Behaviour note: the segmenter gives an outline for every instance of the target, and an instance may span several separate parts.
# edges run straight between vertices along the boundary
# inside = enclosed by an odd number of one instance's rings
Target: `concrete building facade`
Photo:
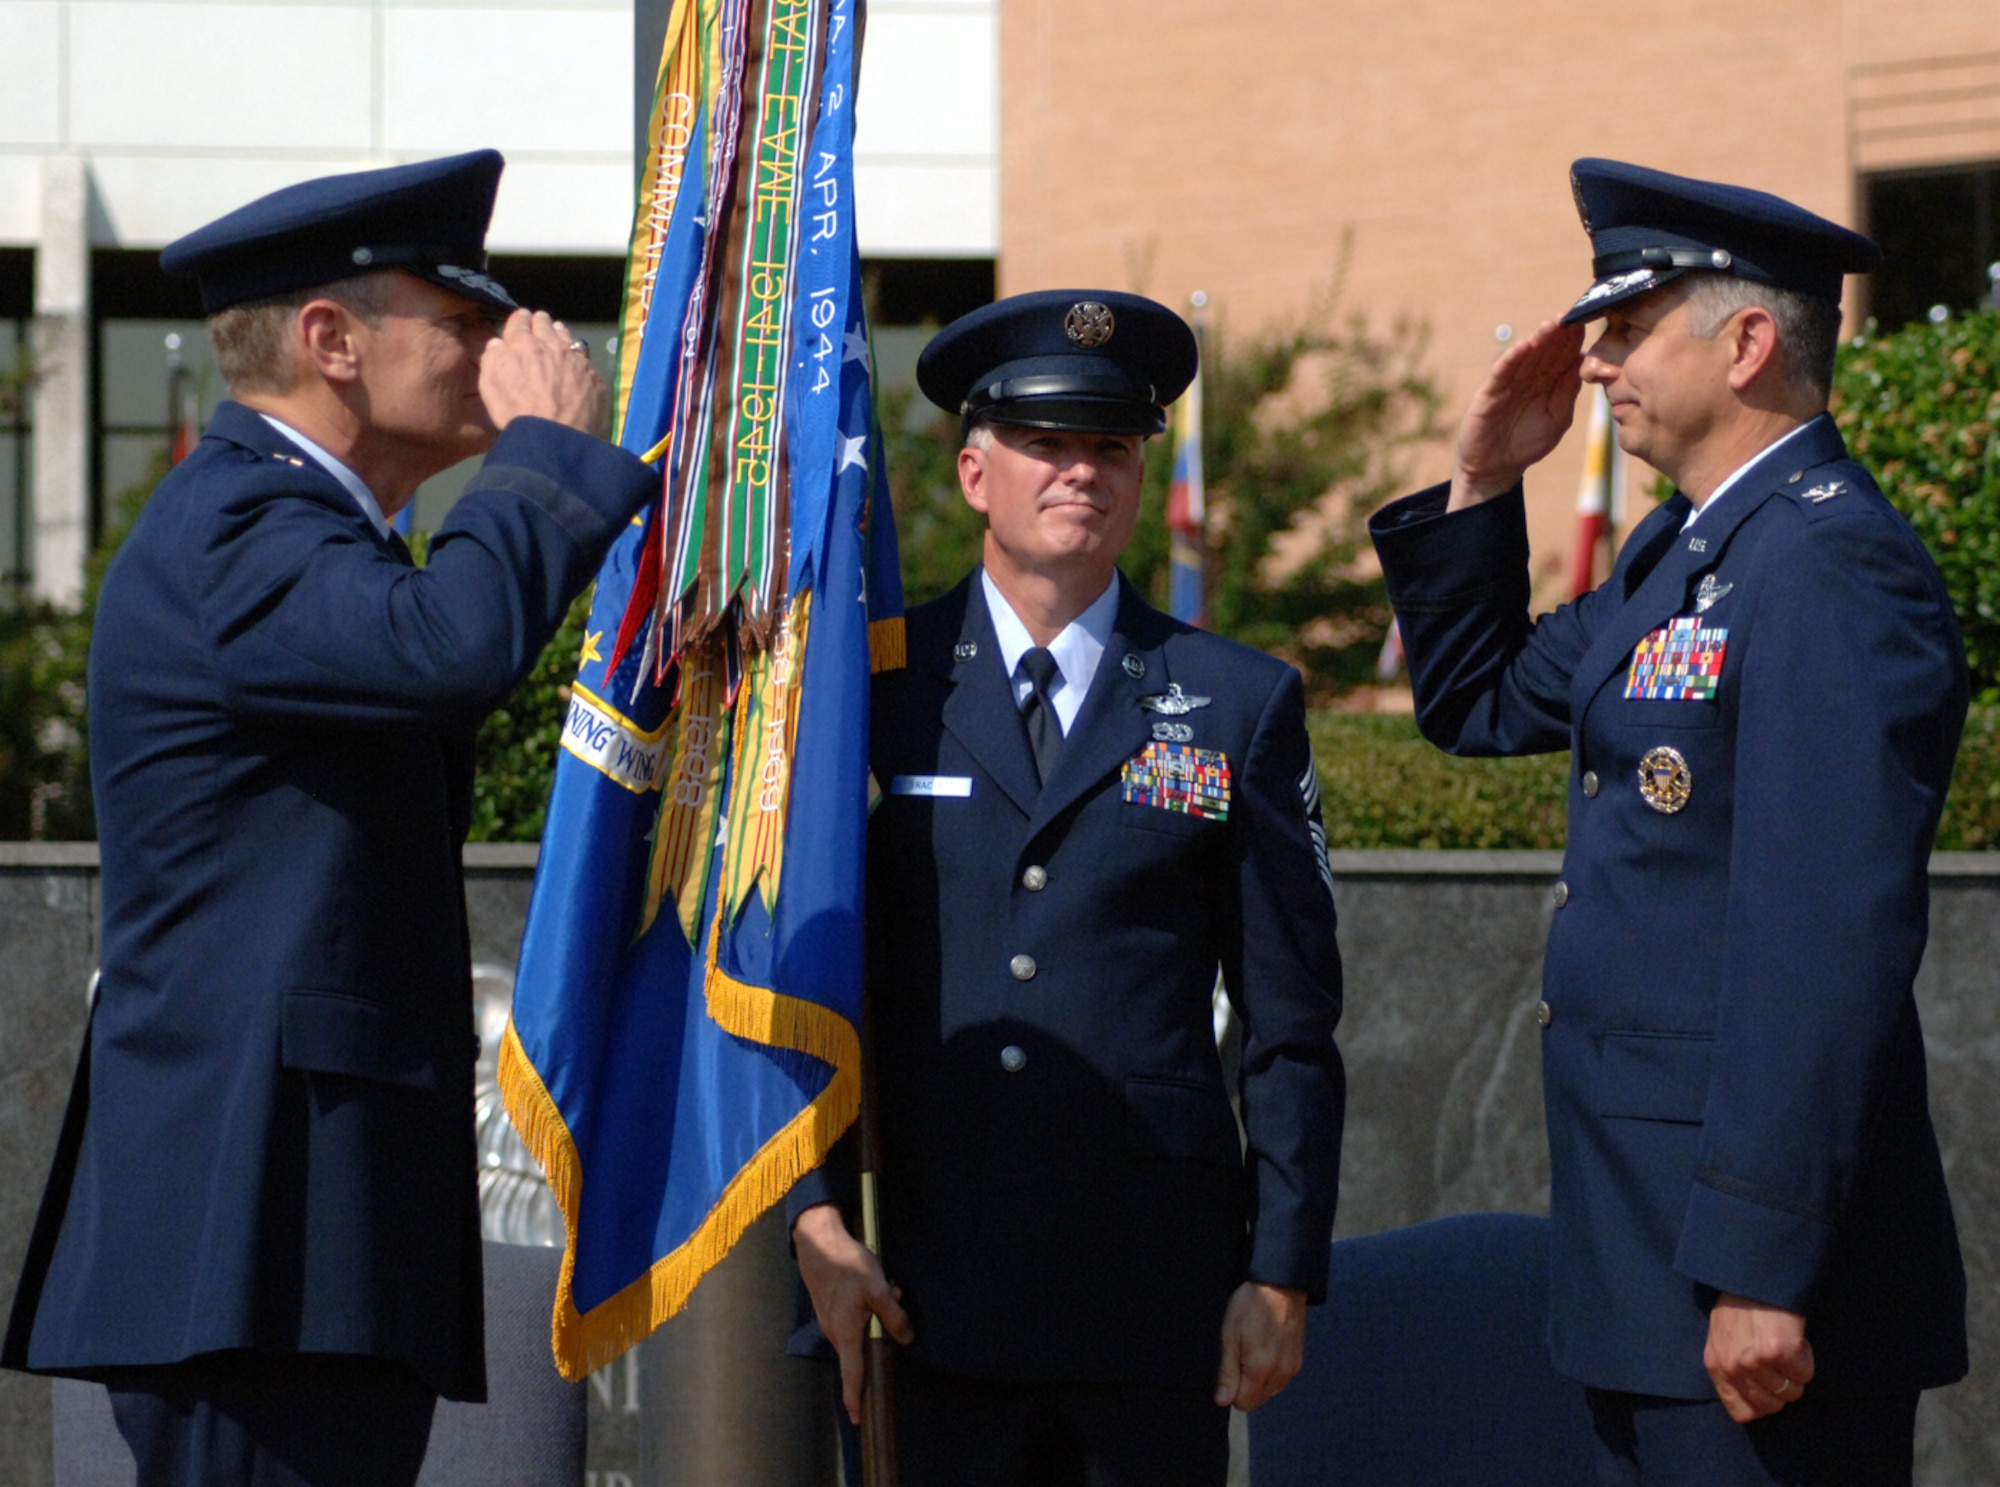
[[[48,598],[74,600],[107,500],[145,474],[166,436],[166,335],[179,335],[208,410],[218,397],[190,293],[158,273],[152,257],[166,242],[258,194],[305,178],[493,145],[509,157],[489,247],[575,321],[611,321],[632,212],[634,0],[0,0],[0,53],[9,63],[0,98],[0,323],[0,374],[29,357],[39,379],[23,415],[0,429],[0,579]],[[883,263],[991,263],[998,247],[998,0],[873,0],[864,58],[856,182],[862,253]]]

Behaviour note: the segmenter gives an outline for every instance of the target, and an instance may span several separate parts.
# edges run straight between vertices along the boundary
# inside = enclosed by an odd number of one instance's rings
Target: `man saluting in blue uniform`
[[[796,1252],[822,1328],[840,1351],[848,1409],[858,1409],[862,1328],[872,1312],[909,1346],[899,1375],[901,1464],[908,1487],[1134,1483],[1218,1486],[1227,1474],[1227,1407],[1253,1409],[1284,1386],[1302,1361],[1304,1307],[1324,1291],[1344,1091],[1333,1035],[1341,994],[1334,912],[1298,673],[1272,658],[1172,621],[1143,602],[1114,567],[1138,519],[1144,443],[1195,372],[1195,341],[1179,317],[1146,299],[1096,290],[1018,295],[963,318],[936,336],[918,365],[925,394],[962,418],[961,490],[986,523],[982,569],[908,618],[908,666],[875,679],[871,767],[884,793],[869,830],[870,963],[883,1127],[883,1243],[894,1292],[839,1210],[852,1189],[822,1171],[791,1195]],[[1210,999],[1219,969],[1244,1023],[1240,1137],[1214,1040]]]
[[[104,1380],[143,1484],[383,1486],[416,1479],[436,1397],[483,1399],[480,1254],[472,1096],[475,1051],[460,852],[469,824],[474,729],[532,664],[616,536],[657,487],[647,466],[599,438],[606,390],[560,322],[520,309],[487,274],[483,242],[503,162],[489,152],[308,182],[251,203],[167,248],[164,267],[198,280],[219,365],[235,397],[150,500],[105,578],[89,662],[90,748],[102,850],[102,977],[79,1072],[0,1361],[11,1367]],[[489,455],[416,569],[388,522],[431,474],[485,450]]]
[[[1775,197],[1618,163],[1584,159],[1573,167],[1574,194],[1595,251],[1594,283],[1570,311],[1503,353],[1462,423],[1452,481],[1379,512],[1372,530],[1403,631],[1425,736],[1468,756],[1572,750],[1568,841],[1539,1006],[1552,1171],[1554,1364],[1589,1387],[1606,1483],[1883,1484],[1909,1482],[1917,1393],[1965,1374],[1964,1271],[1926,1099],[1924,1056],[1912,989],[1927,934],[1927,864],[1968,700],[1961,640],[1934,564],[1844,445],[1827,412],[1843,275],[1876,265],[1873,242]],[[1582,383],[1607,392],[1621,447],[1672,479],[1679,490],[1636,529],[1602,588],[1532,623],[1521,480],[1567,430]],[[1604,321],[1587,352],[1582,323]]]

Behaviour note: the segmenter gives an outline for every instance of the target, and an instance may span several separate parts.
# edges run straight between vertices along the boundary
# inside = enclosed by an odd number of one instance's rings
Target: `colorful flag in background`
[[[1194,379],[1172,410],[1173,465],[1166,514],[1170,545],[1170,611],[1174,618],[1198,626],[1206,623],[1204,573],[1206,512],[1202,452],[1202,379],[1198,368]]]
[[[178,333],[170,333],[166,338],[168,375],[167,390],[167,409],[171,435],[168,457],[169,467],[177,465],[189,455],[200,441],[202,433],[198,394],[194,378],[181,355],[181,338]]]
[[[1578,529],[1572,556],[1571,597],[1579,597],[1596,587],[1599,549],[1615,550],[1616,534],[1623,519],[1624,456],[1617,444],[1607,395],[1600,386],[1590,399],[1590,413],[1578,500]]]
[[[621,444],[662,464],[664,497],[616,543],[600,575],[569,705],[499,1073],[510,1114],[550,1181],[568,1225],[552,1335],[558,1367],[574,1379],[606,1364],[673,1314],[748,1226],[824,1156],[858,1111],[869,672],[902,664],[901,591],[877,429],[852,210],[852,127],[862,0],[676,0],[670,16],[628,269],[615,405]]]

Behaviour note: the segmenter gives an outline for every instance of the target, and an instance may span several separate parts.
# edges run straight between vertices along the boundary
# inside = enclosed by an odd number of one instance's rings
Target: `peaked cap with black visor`
[[[959,415],[966,430],[981,421],[1055,430],[1148,435],[1166,430],[1165,408],[1179,397],[1194,377],[1198,355],[1194,333],[1176,313],[1142,296],[1102,290],[1047,290],[1012,296],[965,315],[940,331],[922,352],[916,372],[920,388],[935,405]]]
[[[318,178],[286,187],[251,202],[167,245],[160,257],[166,273],[197,281],[205,314],[386,269],[400,269],[503,315],[517,307],[511,295],[488,275],[485,239],[504,162],[498,151],[482,150],[418,163]]]
[[[1574,162],[1570,178],[1579,216],[1593,246],[1593,283],[1561,319],[1565,326],[1596,318],[1613,306],[1663,286],[1692,271],[1719,272],[1793,291],[1839,305],[1844,274],[1871,272],[1881,261],[1881,249],[1870,239],[1775,196],[1747,188],[1693,179],[1611,160],[1588,158]]]

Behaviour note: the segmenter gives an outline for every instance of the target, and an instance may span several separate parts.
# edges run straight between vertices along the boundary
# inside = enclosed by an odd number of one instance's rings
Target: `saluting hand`
[[[509,316],[500,335],[485,346],[480,363],[479,390],[495,428],[504,429],[514,417],[535,415],[589,434],[604,434],[609,392],[582,348],[564,324],[542,311],[516,310]]]
[[[1246,1281],[1233,1293],[1225,1313],[1222,1337],[1222,1358],[1214,1398],[1217,1405],[1252,1411],[1283,1390],[1303,1364],[1306,1299],[1302,1290]]]
[[[1455,465],[1447,510],[1457,511],[1499,495],[1521,480],[1527,469],[1553,451],[1573,421],[1581,380],[1583,328],[1549,321],[1508,347],[1494,362],[1486,381],[1469,406],[1459,430]]]
[[[1772,1306],[1725,1293],[1712,1308],[1704,1364],[1729,1417],[1741,1424],[1775,1413],[1800,1398],[1816,1370],[1803,1316]]]
[[[837,1207],[825,1202],[805,1210],[793,1225],[792,1236],[800,1272],[812,1301],[818,1323],[839,1355],[844,1404],[851,1420],[859,1425],[865,1369],[863,1349],[870,1317],[879,1316],[890,1335],[900,1344],[914,1341],[914,1330],[900,1302],[901,1289],[889,1285],[876,1255],[850,1234]]]

